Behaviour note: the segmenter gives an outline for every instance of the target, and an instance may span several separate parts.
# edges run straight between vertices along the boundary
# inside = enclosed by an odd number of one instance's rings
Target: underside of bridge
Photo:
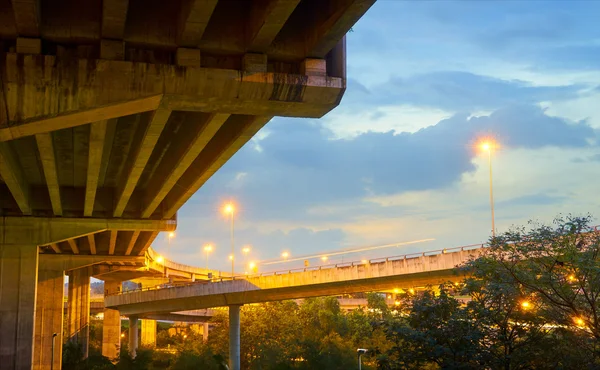
[[[71,339],[86,345],[87,321],[81,317],[89,314],[89,278],[118,264],[122,273],[110,275],[111,290],[119,279],[139,277],[143,257],[159,232],[176,229],[176,212],[200,187],[274,116],[321,117],[339,104],[346,86],[345,34],[376,0],[0,0],[0,364],[7,369],[50,369],[52,332],[62,335],[62,281],[66,270],[70,277],[68,333]],[[61,339],[57,341],[54,368],[60,368]],[[92,266],[86,256],[124,257],[120,259],[91,259]]]

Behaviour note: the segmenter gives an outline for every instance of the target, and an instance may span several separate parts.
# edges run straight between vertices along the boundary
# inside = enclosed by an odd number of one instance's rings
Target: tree
[[[589,348],[597,348],[600,338],[600,233],[591,228],[591,216],[581,217],[568,216],[556,218],[552,226],[530,222],[531,228],[517,227],[490,240],[490,245],[481,256],[467,263],[464,268],[472,273],[474,278],[493,280],[497,286],[512,287],[513,294],[520,294],[522,300],[527,300],[536,310],[536,315],[588,338]],[[591,349],[597,353],[593,356],[598,357],[597,350]]]

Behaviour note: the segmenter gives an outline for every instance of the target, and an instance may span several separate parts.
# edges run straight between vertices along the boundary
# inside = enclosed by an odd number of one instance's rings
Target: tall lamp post
[[[234,251],[234,217],[235,209],[232,203],[228,203],[224,208],[225,215],[226,214],[231,215],[231,253],[230,257],[232,266],[231,267],[232,271],[231,272],[231,276],[233,280],[234,274],[234,260],[235,256]]]
[[[208,261],[209,257],[209,253],[213,250],[213,246],[210,244],[206,244],[203,249],[206,254],[206,269],[208,272],[208,265],[209,267]]]
[[[491,213],[492,235],[495,238],[495,221],[494,208],[493,185],[493,180],[492,157],[492,152],[496,145],[493,141],[486,141],[481,143],[481,148],[483,151],[488,153],[489,177],[489,190]]]

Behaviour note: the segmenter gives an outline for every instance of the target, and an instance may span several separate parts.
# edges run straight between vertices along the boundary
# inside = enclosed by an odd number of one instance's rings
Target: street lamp
[[[206,270],[208,270],[208,263],[209,253],[213,250],[213,246],[210,244],[206,244],[203,248],[206,254]]]
[[[495,142],[491,141],[483,141],[480,146],[483,151],[488,153],[489,175],[489,186],[490,200],[491,214],[492,232],[492,236],[495,237],[495,222],[494,209],[493,186],[493,182],[492,159],[492,152],[497,146]]]
[[[224,209],[224,213],[231,216],[231,255],[230,257],[232,265],[232,269],[231,273],[232,279],[234,275],[234,217],[235,209],[233,203],[229,203],[225,205]]]
[[[286,251],[282,253],[282,257],[285,261],[289,256],[289,253]]]
[[[361,359],[362,355],[366,354],[368,351],[367,349],[363,349],[359,348],[358,350],[357,348],[358,362],[358,369],[361,370],[362,368]]]
[[[169,232],[168,235],[168,248],[167,255],[172,258],[170,254],[171,244],[171,239],[172,239],[175,237],[175,233],[173,232]]]

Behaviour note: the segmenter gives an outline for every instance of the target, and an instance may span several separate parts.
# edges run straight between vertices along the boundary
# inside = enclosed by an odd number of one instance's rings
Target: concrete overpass
[[[179,284],[171,287],[156,286],[105,296],[105,305],[129,317],[131,322],[136,323],[139,317],[188,310],[229,306],[230,350],[235,352],[234,356],[239,356],[240,325],[239,314],[241,306],[245,304],[320,296],[399,289],[413,289],[464,278],[457,273],[455,267],[482,253],[483,245],[474,245],[372,260],[293,270],[199,281]],[[137,347],[137,340],[132,340],[130,346]],[[131,328],[138,328],[134,323]]]
[[[216,171],[274,116],[321,117],[339,104],[346,86],[345,34],[376,0],[124,0],[0,0],[0,362],[5,369],[50,369],[52,333],[59,333],[54,355],[54,368],[61,368],[62,338],[62,281],[66,271],[70,278],[68,336],[87,348],[88,285],[93,272],[87,259],[67,259],[70,255],[122,257],[120,262],[137,264],[136,256],[143,256],[159,232],[176,229],[176,212]],[[114,357],[118,336],[104,354]],[[109,289],[117,289],[118,281],[107,281]],[[106,265],[100,258],[95,264]]]

